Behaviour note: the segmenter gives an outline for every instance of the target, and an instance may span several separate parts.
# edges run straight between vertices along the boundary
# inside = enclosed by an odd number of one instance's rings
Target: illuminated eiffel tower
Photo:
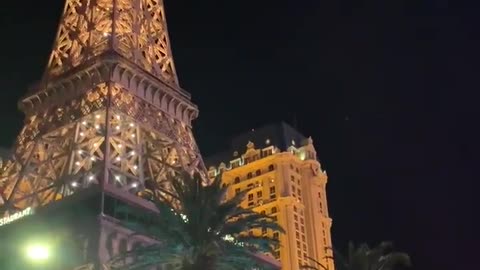
[[[61,205],[74,199],[84,202],[88,196],[90,202],[98,200],[99,213],[104,216],[109,198],[148,208],[148,203],[137,195],[147,194],[154,197],[163,188],[168,187],[166,175],[181,171],[204,173],[204,166],[191,130],[191,123],[198,115],[197,107],[190,101],[190,95],[179,87],[171,50],[162,0],[66,0],[65,6],[50,58],[41,82],[36,86],[18,103],[25,116],[25,125],[18,136],[11,160],[4,163],[1,169],[0,188],[1,215],[8,218],[25,210],[47,208],[51,205]],[[103,233],[108,220],[103,218],[98,222],[102,227],[97,234],[97,254],[95,260],[103,261],[106,257],[102,241],[106,237]],[[118,230],[112,225],[110,230]]]

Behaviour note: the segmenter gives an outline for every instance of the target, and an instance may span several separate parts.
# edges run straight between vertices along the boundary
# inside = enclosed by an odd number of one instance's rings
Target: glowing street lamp
[[[26,252],[27,257],[31,260],[37,262],[39,262],[47,260],[50,256],[49,248],[47,246],[39,244],[35,244],[27,247]]]

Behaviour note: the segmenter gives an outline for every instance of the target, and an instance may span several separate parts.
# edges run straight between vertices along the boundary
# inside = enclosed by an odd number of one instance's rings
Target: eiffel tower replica
[[[198,115],[198,109],[190,100],[190,95],[179,86],[168,35],[163,0],[66,0],[65,6],[49,61],[41,81],[18,103],[25,116],[25,123],[16,141],[11,159],[2,165],[0,179],[0,213],[2,217],[0,232],[17,237],[22,232],[38,235],[51,233],[52,228],[75,235],[83,254],[75,267],[83,265],[80,269],[103,269],[101,265],[116,252],[148,240],[131,240],[126,229],[120,226],[115,218],[115,206],[124,204],[141,209],[154,209],[142,196],[156,196],[168,186],[167,175],[182,171],[204,175],[205,169],[191,129],[191,123]],[[95,214],[87,218],[78,214],[86,208]],[[74,269],[61,265],[57,269]]]

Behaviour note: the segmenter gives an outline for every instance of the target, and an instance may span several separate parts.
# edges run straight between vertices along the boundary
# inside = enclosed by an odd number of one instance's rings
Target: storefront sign
[[[0,226],[6,225],[17,220],[22,218],[26,216],[32,215],[34,213],[33,208],[29,207],[21,211],[8,216],[4,217],[0,219]]]

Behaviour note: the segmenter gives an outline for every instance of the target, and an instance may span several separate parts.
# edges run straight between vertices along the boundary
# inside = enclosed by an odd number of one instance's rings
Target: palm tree
[[[111,261],[112,268],[124,270],[145,269],[155,265],[166,264],[173,266],[173,269],[186,270],[243,270],[259,266],[252,256],[254,252],[272,252],[274,246],[278,244],[278,240],[273,238],[245,233],[254,230],[271,230],[283,233],[283,229],[268,216],[257,213],[250,209],[244,209],[240,205],[247,191],[238,194],[230,200],[224,199],[228,186],[222,185],[220,176],[208,185],[202,184],[202,177],[196,173],[193,177],[185,173],[170,178],[171,187],[164,197],[153,201],[159,210],[159,215],[150,214],[148,222],[136,223],[127,225],[137,232],[159,240],[157,243],[137,248],[129,252],[119,255]],[[134,261],[126,264],[125,261]]]
[[[356,247],[350,241],[348,248],[348,253],[346,257],[338,252],[334,252],[335,266],[337,270],[394,270],[398,267],[409,267],[411,264],[410,258],[408,254],[401,252],[395,252],[393,249],[393,244],[389,242],[383,242],[371,249],[367,244],[362,244]],[[306,265],[301,268],[305,269],[327,270],[328,269],[321,263],[310,258],[316,266],[308,266]]]

